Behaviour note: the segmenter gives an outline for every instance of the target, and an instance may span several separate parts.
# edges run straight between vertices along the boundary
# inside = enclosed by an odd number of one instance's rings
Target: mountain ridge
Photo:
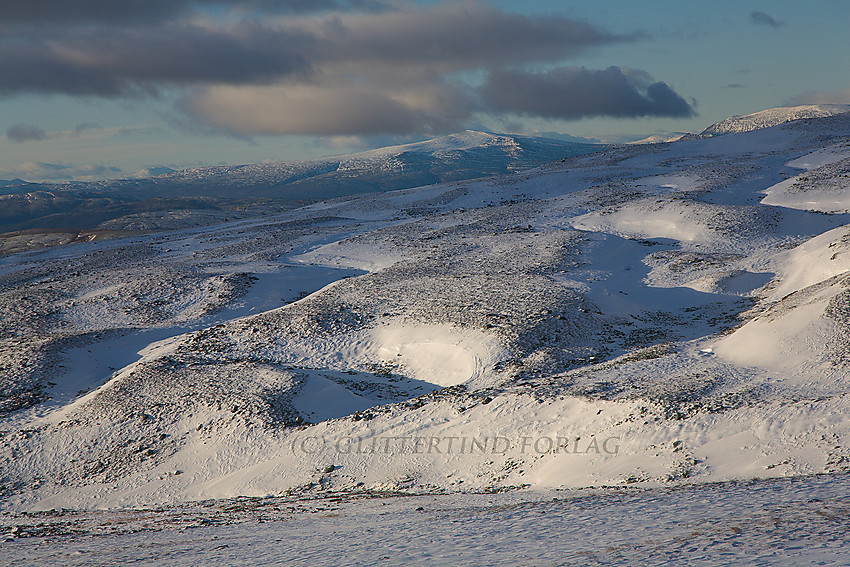
[[[720,121],[710,126],[695,136],[700,137],[709,137],[735,133],[741,133],[770,127],[798,120],[827,117],[850,112],[850,104],[843,105],[837,104],[814,104],[785,107],[776,107],[745,115],[736,115]]]
[[[245,218],[255,213],[254,203],[276,204],[280,208],[291,208],[317,201],[360,193],[388,191],[503,174],[539,166],[556,160],[599,151],[603,146],[524,136],[512,136],[468,131],[419,142],[312,160],[204,167],[164,173],[147,178],[65,183],[29,183],[0,188],[0,197],[4,206],[0,214],[0,232],[34,229],[60,229],[75,230],[101,228],[115,230],[171,228],[177,226],[172,220],[176,214],[188,223],[208,224],[224,218]],[[185,210],[203,210],[190,219]],[[211,217],[210,210],[219,211]]]

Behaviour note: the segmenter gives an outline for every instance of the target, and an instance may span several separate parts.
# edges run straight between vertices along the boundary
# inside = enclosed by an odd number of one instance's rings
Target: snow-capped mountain
[[[150,177],[82,183],[52,184],[29,184],[12,187],[5,196],[0,189],[3,206],[0,210],[0,231],[31,229],[71,229],[148,230],[202,225],[256,214],[250,207],[259,200],[290,208],[319,200],[375,191],[386,191],[515,172],[553,161],[601,150],[602,146],[523,136],[513,136],[467,131],[430,140],[341,156],[294,162],[278,162],[232,166],[206,167],[164,173]]]
[[[701,132],[698,136],[706,137],[745,132],[766,128],[795,120],[819,118],[850,112],[850,105],[828,104],[816,104],[774,108],[746,115],[730,117],[712,125]]]
[[[429,140],[340,156],[293,162],[276,162],[245,165],[196,168],[158,175],[138,182],[128,180],[94,183],[93,188],[120,195],[131,195],[140,185],[149,196],[234,198],[239,197],[300,200],[333,198],[357,193],[392,190],[507,173],[530,168],[549,162],[600,150],[600,146],[533,137],[501,135],[474,131],[466,131]]]
[[[511,174],[336,199],[240,221],[13,255],[0,259],[0,382],[2,507],[8,510],[144,506],[242,496],[490,491],[688,483],[833,473],[850,470],[850,299],[850,189],[843,178],[850,155],[850,114],[839,114],[746,132],[654,145],[621,146]]]

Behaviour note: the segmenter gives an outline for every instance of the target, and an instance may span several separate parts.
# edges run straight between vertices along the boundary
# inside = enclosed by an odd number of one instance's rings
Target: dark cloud
[[[506,12],[478,4],[449,4],[421,10],[389,12],[368,17],[356,16],[348,18],[327,20],[321,28],[316,57],[328,61],[345,62],[394,67],[396,71],[403,71],[405,66],[414,65],[445,71],[471,69],[476,67],[556,60],[579,53],[591,47],[633,40],[638,36],[618,36],[586,23],[559,16],[535,17]]]
[[[138,27],[106,26],[97,30],[74,28],[0,39],[0,58],[5,64],[0,79],[0,94],[12,94],[29,92],[113,96],[152,92],[175,86],[228,84],[232,85],[265,84],[285,79],[304,81],[320,68],[322,74],[375,75],[381,73],[392,81],[407,81],[412,74],[460,71],[509,63],[556,60],[592,46],[628,40],[580,22],[560,17],[528,17],[477,5],[442,5],[426,9],[291,20],[265,24],[246,20],[234,25],[216,27],[184,24]]]
[[[164,87],[212,83],[261,83],[284,77],[308,74],[311,69],[293,46],[303,45],[302,38],[293,33],[277,32],[256,24],[244,23],[224,29],[213,29],[190,25],[134,29],[106,29],[93,34],[83,30],[72,30],[54,34],[52,39],[7,41],[0,39],[0,58],[5,64],[0,78],[0,93],[11,94],[27,92],[111,96],[135,94],[140,91],[155,92]]]
[[[31,141],[37,141],[47,139],[49,136],[46,131],[36,126],[28,124],[17,124],[8,128],[6,132],[6,136],[9,140],[20,143]]]
[[[160,20],[172,17],[187,9],[192,3],[187,0],[123,0],[119,2],[112,0],[76,0],[72,2],[65,0],[28,0],[22,1],[5,2],[0,17],[0,22],[33,23],[59,22],[63,23],[86,22],[110,22],[121,21],[136,22],[152,20]]]
[[[554,69],[543,74],[519,70],[501,70],[491,73],[479,91],[483,100],[491,108],[499,111],[556,119],[577,119],[596,116],[631,118],[648,116],[687,117],[695,115],[694,108],[665,82],[654,82],[646,72],[613,67],[603,70],[592,70],[576,67]]]
[[[723,88],[729,89],[732,88],[732,89],[743,88],[743,84],[739,83],[731,83],[723,86]]]
[[[0,24],[5,22],[16,23],[119,23],[142,24],[167,21],[200,9],[236,9],[248,11],[308,13],[339,9],[355,8],[371,10],[386,8],[386,3],[377,0],[171,0],[14,0],[4,3],[0,16]]]
[[[779,28],[785,24],[782,22],[778,21],[768,14],[764,12],[760,11],[753,11],[750,15],[750,22],[755,25],[766,25],[775,28]]]

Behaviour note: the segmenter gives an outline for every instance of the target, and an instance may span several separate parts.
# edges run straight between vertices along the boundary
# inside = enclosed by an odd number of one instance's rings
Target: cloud
[[[20,123],[9,127],[6,132],[6,137],[11,141],[21,143],[29,141],[36,141],[48,139],[49,137],[48,133],[42,129],[33,125]]]
[[[0,58],[5,64],[0,79],[0,95],[53,94],[86,97],[157,97],[174,99],[179,115],[173,124],[192,124],[192,131],[239,136],[290,134],[337,136],[437,134],[465,128],[481,113],[577,118],[588,116],[692,116],[693,108],[665,82],[653,82],[647,73],[613,68],[602,71],[560,69],[543,75],[522,70],[532,65],[554,64],[596,47],[640,40],[641,34],[619,35],[582,21],[555,15],[538,16],[506,12],[482,1],[438,2],[425,5],[377,0],[83,0],[72,4],[51,0],[32,0],[0,13]],[[526,79],[545,90],[539,93],[519,85],[507,84],[503,93],[496,86],[513,78]],[[592,88],[594,100],[581,100],[581,88]]]
[[[322,74],[371,75],[397,76],[397,81],[404,81],[407,75],[426,71],[448,73],[492,65],[557,60],[593,46],[634,39],[613,35],[588,24],[561,17],[535,17],[513,14],[478,4],[442,4],[434,7],[365,14],[338,14],[317,18],[287,18],[262,22],[245,19],[235,23],[217,25],[181,22],[139,27],[113,26],[53,29],[0,39],[0,59],[5,63],[0,79],[0,94],[39,93],[111,96],[157,93],[163,89],[197,85],[260,85],[283,81],[307,82]]]
[[[789,100],[786,104],[790,106],[813,104],[850,104],[850,87],[839,92],[831,93],[812,91],[799,95]]]
[[[425,66],[430,69],[445,71],[470,69],[482,66],[556,60],[579,53],[591,47],[634,40],[636,36],[618,36],[586,23],[559,16],[535,17],[506,12],[480,4],[442,4],[431,8],[390,12],[366,16],[359,14],[325,20],[318,28],[320,57],[326,62],[343,64],[374,65],[402,70],[408,65]]]
[[[631,118],[648,116],[687,117],[695,115],[694,107],[664,82],[656,82],[644,71],[612,67],[601,71],[573,67],[556,69],[547,73],[536,73],[519,70],[500,70],[491,72],[482,86],[476,88],[444,81],[437,77],[408,77],[408,81],[400,85],[380,83],[373,85],[340,80],[306,85],[280,85],[240,87],[225,86],[208,88],[184,99],[181,104],[184,111],[230,133],[243,136],[285,134],[329,136],[373,136],[383,134],[403,135],[412,133],[437,134],[465,129],[476,113],[511,114],[570,120],[599,116]]]
[[[44,181],[87,180],[118,176],[123,172],[120,168],[94,164],[77,165],[60,163],[39,162],[35,161],[22,163],[16,166],[5,168],[0,168],[0,178],[18,178],[30,181]]]
[[[363,0],[346,1],[342,0],[120,0],[75,0],[71,2],[64,0],[26,0],[6,3],[0,13],[0,24],[5,23],[130,23],[134,24],[166,21],[201,10],[227,9],[249,11],[306,13],[348,8],[379,9],[388,7],[384,2]]]
[[[472,102],[460,89],[435,81],[430,83],[420,82],[389,88],[341,82],[317,85],[280,85],[261,87],[219,87],[208,89],[183,101],[182,105],[186,111],[231,133],[244,135],[267,134],[302,134],[326,136],[353,136],[387,134],[401,134],[413,132],[438,133],[458,130],[470,116],[473,109]]]
[[[760,11],[754,11],[750,13],[750,23],[757,25],[764,25],[776,28],[782,27],[785,23],[778,21],[768,14],[764,12]]]
[[[224,28],[212,29],[195,25],[180,25],[140,29],[106,29],[93,34],[83,30],[71,29],[56,33],[54,39],[8,41],[0,39],[0,60],[4,60],[4,71],[0,77],[0,93],[13,94],[30,92],[53,94],[115,96],[137,94],[141,92],[156,93],[160,88],[207,83],[241,83],[262,82],[309,72],[309,66],[292,46],[304,44],[299,34],[273,30],[255,23],[241,23]]]
[[[542,73],[537,73],[519,70],[499,70],[490,74],[480,91],[483,100],[492,108],[499,111],[556,119],[577,119],[596,116],[631,118],[650,116],[685,117],[695,116],[695,110],[689,103],[664,82],[656,82],[644,71],[613,67],[602,70],[592,70],[581,67],[561,67]]]

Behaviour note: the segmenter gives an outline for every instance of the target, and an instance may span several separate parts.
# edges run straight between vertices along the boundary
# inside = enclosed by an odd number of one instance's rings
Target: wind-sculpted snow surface
[[[850,218],[844,192],[850,116],[838,114],[749,132],[652,145],[624,146],[509,175],[329,200],[294,210],[201,227],[7,256],[0,260],[0,409],[3,413],[0,459],[4,507],[9,510],[152,505],[244,496],[312,497],[322,493],[451,492],[669,484],[841,472],[850,468],[850,399],[847,394],[850,311]],[[807,194],[807,206],[788,196]]]

